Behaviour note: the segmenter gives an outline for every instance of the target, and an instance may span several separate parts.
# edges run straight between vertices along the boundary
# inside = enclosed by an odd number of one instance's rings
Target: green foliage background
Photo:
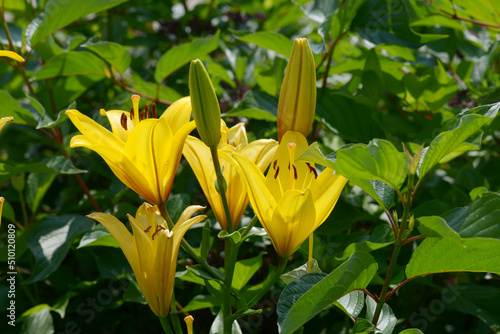
[[[401,203],[388,183],[404,191],[403,145],[415,155],[420,145],[431,146],[419,166],[420,185],[412,206],[416,221],[412,237],[421,234],[438,238],[414,241],[403,247],[392,282],[394,287],[408,277],[421,276],[405,285],[388,302],[386,334],[416,327],[427,333],[496,333],[500,332],[498,240],[500,236],[500,118],[495,118],[500,100],[500,9],[493,1],[309,0],[224,1],[48,0],[28,1],[4,0],[0,41],[5,49],[13,48],[27,60],[23,65],[3,58],[0,67],[0,117],[14,116],[14,124],[7,125],[0,135],[0,195],[6,198],[0,233],[0,327],[2,333],[130,333],[162,331],[159,322],[146,305],[124,256],[111,235],[85,216],[99,208],[125,221],[126,213],[134,213],[143,200],[115,178],[102,159],[90,150],[69,148],[69,141],[76,131],[63,112],[74,107],[107,127],[107,121],[99,113],[100,108],[130,110],[132,93],[142,95],[141,104],[156,102],[160,112],[175,99],[188,95],[188,63],[198,57],[205,63],[219,98],[224,120],[229,124],[245,121],[250,138],[276,138],[276,112],[281,82],[294,37],[306,37],[311,44],[317,65],[318,97],[315,122],[309,138],[325,156],[337,150],[338,168],[353,181],[347,186],[334,212],[315,234],[315,257],[322,272],[330,273],[357,251],[369,252],[379,266],[367,289],[379,293],[392,251],[393,234],[383,209],[401,211]],[[183,269],[192,263],[181,250],[175,291],[178,302],[194,316],[196,333],[208,333],[218,310],[217,286]],[[276,255],[267,237],[260,236],[243,245],[240,255],[240,292],[243,296],[253,293],[276,263]],[[187,205],[207,203],[189,166],[182,160],[168,204],[174,222]],[[264,313],[239,319],[242,333],[277,333],[277,301],[285,283],[279,283],[259,304]],[[362,333],[363,323],[354,323],[336,306],[323,311],[305,325],[303,333]],[[7,224],[16,224],[16,327],[7,326]],[[482,251],[482,257],[469,260],[477,272],[461,262],[453,268],[453,261],[467,257],[446,243],[465,245]],[[223,265],[223,248],[214,225],[208,262],[217,268]],[[355,309],[346,313],[365,316],[363,293],[354,292],[346,303]],[[290,270],[307,262],[307,242],[288,263]],[[381,205],[361,189],[368,179],[385,182],[371,188]],[[382,170],[380,156],[370,157],[371,148],[387,150],[387,170]],[[186,235],[191,244],[199,245],[202,228],[195,228]],[[316,285],[325,274],[314,274],[304,284]],[[331,164],[315,149],[310,154]],[[249,207],[244,224],[253,216]]]

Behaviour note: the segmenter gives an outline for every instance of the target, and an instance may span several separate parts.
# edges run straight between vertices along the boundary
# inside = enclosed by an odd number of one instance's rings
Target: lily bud
[[[316,103],[316,76],[315,65],[312,51],[306,38],[295,39],[292,51],[286,70],[280,94],[279,100],[277,120],[279,142],[287,131],[294,131],[302,133],[306,138],[312,126],[315,113]]]
[[[190,66],[189,81],[189,85],[191,100],[193,114],[197,129],[202,141],[209,147],[217,147],[221,138],[220,129],[221,116],[219,104],[210,78],[202,62],[198,59],[192,61]]]

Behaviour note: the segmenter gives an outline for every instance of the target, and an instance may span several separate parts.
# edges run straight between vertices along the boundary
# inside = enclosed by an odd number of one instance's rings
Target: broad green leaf
[[[52,170],[48,173],[32,173],[28,175],[26,182],[25,192],[26,196],[26,201],[31,211],[31,212],[35,213],[37,210],[42,200],[58,173]]]
[[[364,289],[369,283],[376,273],[378,266],[372,256],[367,253],[360,252],[354,254],[345,262],[339,266],[319,282],[310,287],[311,282],[305,285],[305,289],[300,287],[302,283],[307,283],[308,277],[315,277],[321,274],[309,274],[301,278],[290,283],[283,291],[280,297],[277,310],[280,333],[292,333],[324,309],[347,293],[355,289]]]
[[[116,6],[126,1],[127,0],[89,0],[84,2],[77,0],[48,0],[45,6],[43,14],[39,17],[40,21],[30,40],[28,37],[28,43],[32,46],[36,45],[41,40],[58,29],[68,25],[78,19],[86,16],[90,14],[99,12]]]
[[[259,256],[252,258],[241,260],[236,262],[234,270],[233,279],[231,286],[237,290],[241,290],[248,282],[259,269],[262,265],[262,257],[260,254]]]
[[[344,312],[352,318],[356,318],[361,312],[364,306],[365,298],[364,292],[359,290],[355,290],[345,295],[337,300],[334,305],[340,308]]]
[[[187,270],[192,273],[196,276],[203,279],[204,280],[209,280],[207,281],[213,280],[217,280],[219,279],[215,278],[200,265],[196,265],[187,266],[186,268]],[[220,276],[224,277],[224,275],[221,271],[214,267],[211,268],[216,272],[220,274]]]
[[[250,231],[242,238],[241,242],[242,242],[248,238],[251,237],[266,237],[267,235],[267,231],[266,233],[265,229],[256,227],[252,227]],[[244,228],[242,228],[238,231],[241,233],[246,229]]]
[[[432,140],[431,144],[423,150],[419,163],[418,174],[420,179],[443,158],[447,155],[455,150],[462,143],[479,130],[485,125],[489,124],[497,115],[500,108],[500,103],[480,107],[470,110],[464,115],[457,119],[454,125],[450,130],[442,132]]]
[[[482,320],[491,327],[491,328],[496,334],[500,329],[500,314],[498,311],[498,301],[500,297],[500,291],[497,287],[473,285],[454,285],[449,288],[453,288],[452,293],[447,293],[446,296],[452,305],[452,307],[463,313],[474,315]]]
[[[92,230],[84,234],[77,248],[87,247],[92,246],[104,246],[109,247],[120,248],[115,238],[100,224],[96,224]]]
[[[196,296],[192,298],[188,304],[181,310],[184,312],[190,312],[201,309],[207,308],[211,308],[216,306],[220,303],[213,296],[209,295],[196,295]]]
[[[444,213],[442,216],[446,221],[450,227],[460,234],[462,238],[479,237],[500,238],[500,194],[490,192],[484,194],[473,202],[468,207],[456,208]]]
[[[379,226],[374,229],[368,236],[364,236],[360,238],[356,238],[354,242],[350,241],[349,245],[344,249],[340,256],[336,256],[335,259],[337,261],[344,261],[356,252],[365,252],[369,253],[378,249],[380,249],[392,244],[394,242],[395,238],[391,228],[387,226]]]
[[[400,334],[424,334],[421,330],[412,328],[413,329],[407,329],[399,333]]]
[[[27,316],[26,320],[23,323],[22,329],[23,327],[22,333],[29,334],[34,334],[43,333],[50,334],[54,333],[54,326],[52,316],[50,313],[50,306],[46,304],[42,304],[37,306],[36,306],[25,312],[22,316]]]
[[[369,320],[362,318],[357,317],[359,318],[356,318],[355,323],[350,333],[353,334],[371,334],[375,333],[375,327]]]
[[[40,80],[63,76],[88,75],[100,75],[105,76],[105,70],[107,67],[106,63],[101,59],[92,53],[87,51],[73,51],[61,54],[49,60],[35,75],[34,80]]]
[[[94,44],[88,44],[84,45],[84,47],[95,53],[102,58],[107,62],[112,65],[122,74],[130,65],[131,61],[131,56],[128,52],[126,48],[120,44],[111,42],[99,42]]]
[[[307,274],[308,263],[306,261],[306,263],[288,272],[281,275],[280,277],[281,281],[287,284],[304,276]],[[313,258],[313,265],[312,263],[311,273],[320,273],[322,272],[318,265],[317,261]]]
[[[87,173],[87,171],[85,170],[79,169],[73,166],[72,162],[68,159],[61,155],[62,156],[55,156],[48,158],[44,158],[41,162],[45,164],[48,167],[63,174],[72,174]]]
[[[285,57],[289,58],[291,54],[293,44],[291,40],[283,35],[275,32],[266,31],[262,31],[238,37],[241,41],[254,44],[265,49],[271,50]]]
[[[343,138],[348,141],[367,143],[374,138],[380,138],[383,134],[379,125],[373,121],[373,115],[375,112],[370,106],[361,103],[359,99],[336,93],[334,94],[324,93],[320,90],[317,97],[317,109],[316,113],[327,126],[331,128]]]
[[[396,324],[397,320],[392,310],[386,302],[382,308],[376,327],[377,328],[376,333],[388,334],[392,333]],[[374,315],[377,304],[370,296],[366,296],[366,305],[367,307],[366,318],[372,320]]]
[[[357,185],[378,202],[380,206],[387,210],[392,204],[395,191],[392,187],[382,181],[361,179],[350,177],[349,180]],[[311,162],[317,164],[336,170],[336,155],[332,154],[325,156],[321,151],[316,141],[314,142],[296,160],[297,161]]]
[[[465,247],[459,245],[455,242],[449,239],[433,238],[426,238],[419,246],[412,256],[405,270],[407,278],[413,278],[419,276],[436,273],[453,272],[488,272],[500,274],[500,240],[487,238],[472,238],[462,239]]]
[[[133,302],[141,304],[146,305],[147,303],[137,283],[135,278],[130,275],[126,275],[126,276],[128,280],[129,284],[124,293],[123,294],[123,300],[129,302]]]
[[[82,216],[74,215],[63,215],[59,216],[48,216],[35,224],[28,239],[28,246],[31,250],[36,260],[36,265],[31,275],[25,282],[26,284],[40,281],[56,270],[62,262],[69,250],[71,244],[78,234],[88,231],[92,226],[92,221]]]
[[[418,218],[420,225],[418,228],[422,236],[446,238],[456,243],[460,246],[464,246],[459,234],[450,227],[444,219],[438,216],[432,216],[428,217],[422,217]]]
[[[384,182],[390,185],[395,189],[399,189],[406,178],[407,172],[407,160],[405,155],[397,150],[389,141],[381,139],[374,139],[367,145],[361,144],[347,145],[336,151],[337,162],[336,160],[336,172],[350,179],[355,179],[376,180]]]
[[[2,101],[2,108],[0,108],[0,117],[4,117],[11,116],[14,118],[13,122],[15,123],[32,125],[36,125],[36,121],[30,111],[20,106],[16,100],[6,91],[0,89],[0,101]]]
[[[218,45],[220,32],[218,31],[214,36],[197,39],[192,42],[183,44],[170,48],[159,60],[156,68],[154,77],[156,82],[160,83],[172,73],[184,65],[197,58],[201,58],[217,49]]]
[[[171,102],[175,101],[183,97],[181,94],[171,87],[167,86],[163,84],[159,84],[152,82],[145,81],[139,74],[133,72],[133,82],[134,80],[133,88],[141,94]]]
[[[63,295],[59,298],[57,300],[53,305],[51,308],[51,310],[59,314],[62,319],[64,319],[66,312],[67,307],[71,298],[79,294],[73,291],[68,291]]]

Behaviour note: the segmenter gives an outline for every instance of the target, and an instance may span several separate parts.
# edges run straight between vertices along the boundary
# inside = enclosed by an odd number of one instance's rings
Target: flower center
[[[149,105],[146,105],[144,110],[139,112],[139,107],[140,95],[133,95],[131,98],[133,105],[130,111],[130,119],[132,120],[134,127],[138,125],[139,122],[145,119],[150,119],[150,109]],[[126,130],[128,130],[127,121],[127,115],[123,112],[120,119],[121,126]],[[157,104],[153,103],[151,109],[151,118],[157,119],[156,105]]]

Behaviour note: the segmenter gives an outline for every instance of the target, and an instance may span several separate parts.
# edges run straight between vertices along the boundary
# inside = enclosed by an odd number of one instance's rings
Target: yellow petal
[[[314,223],[316,219],[316,214],[313,199],[310,190],[307,189],[303,192],[296,190],[292,190],[286,191],[281,199],[278,203],[272,218],[272,222],[268,227],[267,231],[270,236],[274,246],[278,254],[283,257],[287,257],[294,253],[297,249],[314,230]]]
[[[185,141],[190,132],[192,132],[196,126],[194,120],[180,127],[175,134],[172,143],[171,150],[169,153],[169,160],[168,165],[164,166],[163,175],[168,176],[163,178],[163,189],[171,189],[175,174],[179,165]]]
[[[114,110],[104,111],[102,108],[101,115],[107,117],[112,129],[113,134],[117,136],[121,140],[125,142],[127,141],[129,132],[131,132],[134,127],[133,121],[130,118],[130,113],[125,111],[119,110]],[[126,119],[127,129],[123,128],[121,121],[123,116],[121,115],[125,115]]]
[[[0,131],[1,131],[3,127],[4,127],[7,122],[13,121],[13,117],[9,116],[10,117],[4,117],[0,119]]]
[[[326,168],[310,186],[316,209],[316,222],[315,229],[321,225],[328,217],[335,206],[340,196],[342,191],[348,180],[344,177],[340,175],[334,175],[332,169]]]
[[[124,142],[115,135],[105,128],[94,121],[90,118],[76,110],[67,110],[66,113],[75,126],[89,142],[93,145],[102,144],[114,147],[117,149],[122,149],[124,146]]]
[[[248,141],[246,131],[244,124],[245,123],[239,123],[227,130],[227,139],[226,143],[235,147],[241,145],[242,148],[248,145]]]
[[[161,116],[160,118],[166,118],[171,128],[173,134],[177,133],[181,127],[188,123],[190,119],[192,110],[191,101],[190,97],[185,97],[178,100],[171,104]]]
[[[163,317],[167,316],[169,311],[173,292],[176,268],[177,260],[177,254],[173,254],[174,239],[172,238],[173,234],[169,231],[165,231],[163,230],[158,233],[157,247],[155,255],[154,268],[154,278],[156,290],[156,295],[159,300],[159,314],[156,316]]]
[[[233,156],[241,169],[237,169],[242,177],[244,177],[247,183],[248,187],[247,187],[250,200],[255,213],[258,217],[264,227],[271,222],[274,210],[276,206],[276,201],[271,193],[267,188],[265,184],[265,179],[263,174],[255,164],[246,157],[238,153],[233,153]]]
[[[259,169],[264,173],[271,162],[275,154],[278,147],[277,142],[271,139],[259,139],[261,140],[256,140],[241,149],[241,153],[247,157],[256,164]]]
[[[1,50],[0,52],[0,56],[5,57],[6,57],[10,58],[19,62],[23,62],[25,61],[21,56],[14,52],[13,51]]]

